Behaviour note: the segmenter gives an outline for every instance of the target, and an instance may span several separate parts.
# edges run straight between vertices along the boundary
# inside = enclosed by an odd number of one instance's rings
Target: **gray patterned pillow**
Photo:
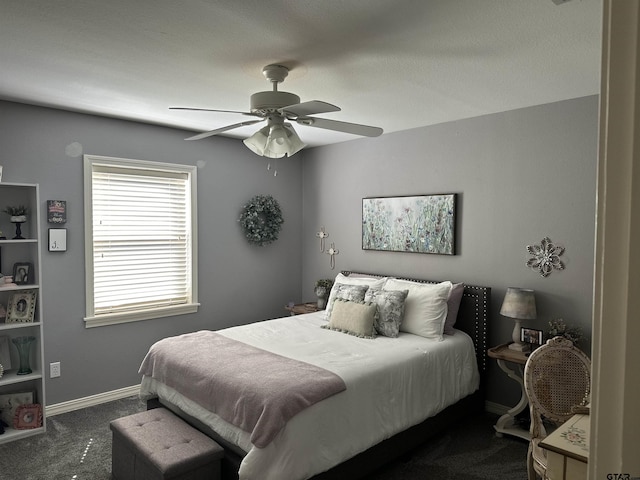
[[[366,292],[364,301],[375,303],[378,307],[378,316],[374,325],[377,332],[381,335],[394,338],[398,336],[400,327],[404,316],[405,302],[407,296],[409,292],[408,290],[387,290],[371,288]]]
[[[352,285],[337,283],[335,283],[332,288],[326,310],[327,318],[330,318],[331,313],[335,300],[338,298],[351,301],[360,302],[364,301],[365,294],[369,286],[367,285]]]

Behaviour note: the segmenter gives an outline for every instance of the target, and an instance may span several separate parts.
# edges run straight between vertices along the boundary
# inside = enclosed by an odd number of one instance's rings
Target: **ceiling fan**
[[[318,114],[340,111],[340,107],[321,101],[315,100],[301,103],[299,96],[288,92],[278,91],[277,86],[287,77],[289,70],[286,66],[273,64],[265,66],[262,73],[273,86],[273,91],[257,92],[251,96],[249,112],[185,107],[169,107],[175,110],[186,110],[236,113],[259,118],[255,120],[249,120],[208,131],[185,139],[196,140],[219,134],[233,129],[266,121],[267,125],[248,138],[244,140],[245,145],[258,155],[273,158],[280,158],[286,155],[291,156],[306,146],[297,135],[290,122],[295,122],[302,125],[320,128],[362,136],[375,137],[383,133],[382,128],[315,117]]]

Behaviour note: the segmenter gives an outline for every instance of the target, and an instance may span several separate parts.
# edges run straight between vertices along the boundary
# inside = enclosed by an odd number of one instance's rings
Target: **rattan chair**
[[[544,480],[548,478],[546,474],[546,452],[538,444],[547,436],[547,429],[553,429],[566,421],[573,416],[575,406],[585,406],[590,401],[590,374],[591,364],[590,359],[569,340],[562,337],[554,337],[533,352],[528,358],[524,372],[524,387],[529,400],[531,421],[531,438],[527,456],[528,480],[536,480],[536,473]]]

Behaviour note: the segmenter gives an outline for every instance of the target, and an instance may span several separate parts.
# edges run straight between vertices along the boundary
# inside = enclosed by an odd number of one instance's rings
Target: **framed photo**
[[[413,196],[362,198],[362,250],[371,250],[455,255],[456,203],[456,194],[441,194]]]
[[[524,328],[524,326],[521,330],[521,342],[529,344],[534,348],[541,345],[543,342],[543,331],[529,328]]]
[[[38,428],[42,426],[42,406],[39,404],[22,404],[16,410],[13,420],[13,427],[18,430]]]
[[[30,263],[19,263],[14,263],[13,270],[13,280],[15,284],[19,285],[23,285],[33,283],[33,265]]]
[[[25,291],[13,293],[9,298],[7,312],[6,323],[26,323],[33,322],[36,302],[36,292],[31,290],[25,290]]]

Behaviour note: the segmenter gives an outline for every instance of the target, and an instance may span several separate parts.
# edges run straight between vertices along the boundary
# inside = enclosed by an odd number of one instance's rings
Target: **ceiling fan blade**
[[[245,115],[252,116],[260,116],[262,115],[251,112],[233,111],[228,110],[210,109],[201,108],[183,107],[169,107],[169,109],[174,110],[179,110],[198,111],[215,112],[228,113],[232,113]]]
[[[318,114],[323,113],[336,112],[342,110],[338,107],[326,102],[314,100],[284,107],[278,110],[286,115],[290,114],[298,117]]]
[[[235,124],[223,127],[213,130],[209,131],[190,137],[189,137],[184,140],[197,140],[218,134],[226,131],[244,126],[250,125],[264,121],[264,119],[259,120],[254,120],[242,122]]]
[[[298,124],[309,126],[353,134],[356,135],[371,137],[375,137],[381,135],[383,132],[383,128],[332,120],[312,117],[304,117],[296,119]]]

